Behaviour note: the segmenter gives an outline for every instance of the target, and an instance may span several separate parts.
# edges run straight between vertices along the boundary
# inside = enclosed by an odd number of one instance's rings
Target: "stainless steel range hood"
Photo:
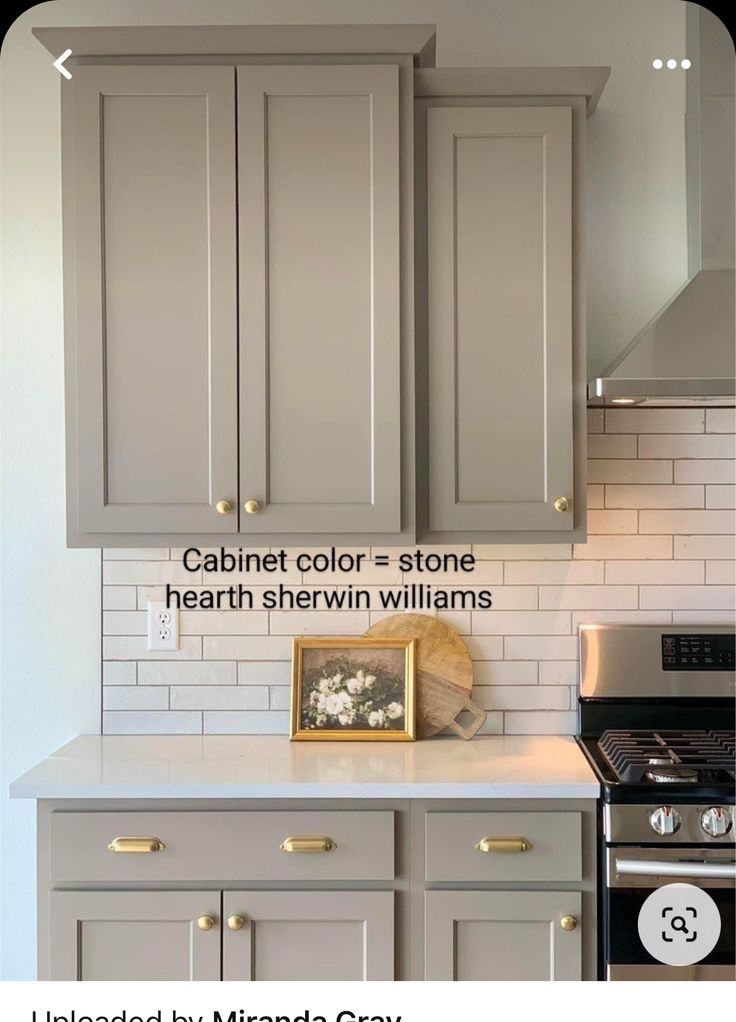
[[[588,396],[590,405],[736,405],[736,295],[734,265],[734,52],[730,37],[722,23],[706,8],[687,3],[687,52],[694,64],[688,72],[686,130],[688,197],[688,249],[691,277],[602,374],[588,385]]]

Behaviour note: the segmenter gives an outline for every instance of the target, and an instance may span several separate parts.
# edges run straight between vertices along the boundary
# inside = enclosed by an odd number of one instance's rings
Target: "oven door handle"
[[[672,876],[688,878],[736,879],[736,863],[693,862],[616,859],[615,868],[617,875],[646,876]]]

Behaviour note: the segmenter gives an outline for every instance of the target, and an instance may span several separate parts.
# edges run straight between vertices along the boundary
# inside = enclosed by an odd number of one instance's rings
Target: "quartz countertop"
[[[84,735],[76,738],[10,784],[11,798],[61,799],[146,798],[413,798],[596,798],[599,792],[598,781],[572,736],[482,736],[466,742],[453,738],[439,738],[413,743],[344,742],[294,743],[280,736],[115,736]]]

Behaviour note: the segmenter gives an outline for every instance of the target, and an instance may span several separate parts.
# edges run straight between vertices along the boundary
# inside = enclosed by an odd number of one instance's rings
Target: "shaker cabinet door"
[[[238,68],[240,344],[240,429],[241,529],[251,533],[399,532],[400,526],[399,115],[397,66],[257,66]],[[248,500],[260,506],[256,514],[242,514]]]
[[[224,893],[223,980],[318,981],[394,980],[394,893],[389,891],[354,892],[350,891],[244,891]]]
[[[64,139],[66,310],[70,484],[70,533],[118,533],[237,532],[237,335],[235,156],[235,85],[233,68],[80,66],[64,89]],[[229,500],[233,513],[217,514],[216,503]]]
[[[582,979],[580,914],[581,898],[580,892],[547,892],[431,891],[425,895],[426,917],[425,978],[429,980],[578,980]],[[563,929],[560,922],[567,916],[573,916],[576,924],[572,930]]]
[[[573,513],[555,510],[555,499],[565,497],[572,506],[573,460],[572,330],[571,109],[551,107],[432,107],[427,111],[429,424],[429,526],[431,531],[571,531]]]
[[[53,891],[50,896],[50,980],[135,981],[220,980],[220,892],[184,891]],[[210,929],[200,929],[200,921]]]

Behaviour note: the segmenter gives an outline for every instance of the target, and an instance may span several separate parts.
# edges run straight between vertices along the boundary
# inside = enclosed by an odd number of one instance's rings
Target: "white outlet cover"
[[[165,601],[147,601],[147,628],[148,638],[147,647],[149,651],[175,651],[179,649],[179,609],[167,607]]]

